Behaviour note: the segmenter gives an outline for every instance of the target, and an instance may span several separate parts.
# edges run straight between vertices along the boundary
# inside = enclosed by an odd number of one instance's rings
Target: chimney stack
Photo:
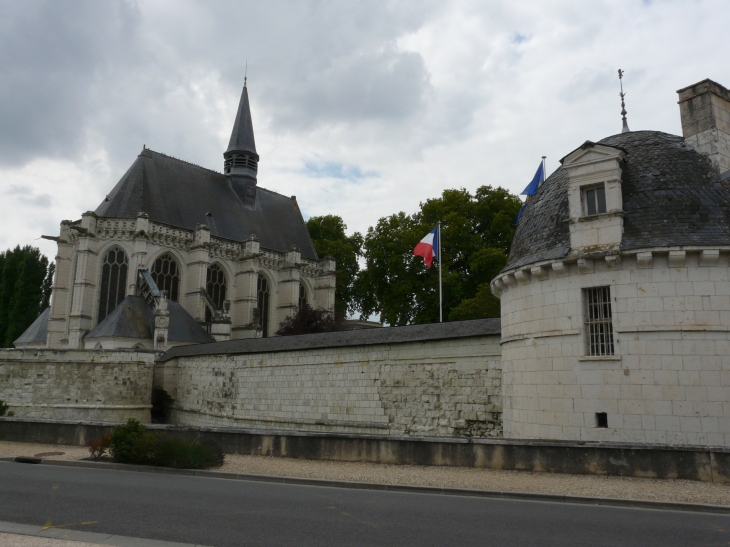
[[[721,174],[730,173],[730,91],[726,88],[708,78],[691,86],[678,90],[682,129],[685,142],[699,152],[708,156],[714,164],[718,167]]]

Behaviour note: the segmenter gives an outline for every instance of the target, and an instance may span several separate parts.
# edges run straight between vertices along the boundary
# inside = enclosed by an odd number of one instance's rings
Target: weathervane
[[[621,110],[623,124],[622,133],[630,132],[628,125],[626,116],[627,112],[625,109],[625,104],[624,100],[625,94],[623,91],[622,82],[622,78],[624,71],[618,68],[618,74],[620,82],[621,90],[620,94],[621,100],[622,112]]]
[[[247,60],[246,58],[245,70],[244,85],[244,89],[247,85]]]

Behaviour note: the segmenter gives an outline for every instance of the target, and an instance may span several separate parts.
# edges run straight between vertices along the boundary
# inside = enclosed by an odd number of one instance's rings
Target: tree
[[[295,315],[288,317],[280,325],[276,334],[282,336],[331,332],[339,330],[336,322],[331,313],[323,309],[314,309],[306,304],[299,309]]]
[[[30,246],[22,247],[18,246],[14,249],[0,253],[0,347],[12,347],[13,341],[19,337],[48,305],[54,269],[54,264],[49,267],[47,258],[41,254],[38,249]]]
[[[341,217],[334,215],[310,217],[306,224],[315,249],[320,257],[331,256],[336,262],[337,271],[335,299],[335,320],[342,320],[350,313],[356,312],[356,304],[353,291],[353,286],[359,270],[358,258],[361,253],[363,241],[362,235],[356,232],[351,236],[347,236],[345,232],[347,228]]]
[[[473,195],[465,189],[444,191],[441,197],[423,202],[419,211],[409,216],[402,212],[382,219],[367,231],[363,246],[366,267],[358,276],[355,289],[358,306],[365,315],[379,313],[382,321],[392,325],[438,322],[438,267],[426,268],[421,258],[412,256],[413,249],[419,240],[440,221],[442,222],[443,294],[444,317],[452,320],[499,316],[499,302],[489,291],[489,282],[505,265],[515,227],[515,220],[521,206],[520,200],[505,189],[482,186]]]

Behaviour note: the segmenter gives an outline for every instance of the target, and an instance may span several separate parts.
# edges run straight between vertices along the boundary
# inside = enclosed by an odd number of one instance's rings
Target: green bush
[[[222,466],[224,459],[224,455],[221,449],[215,444],[201,441],[197,439],[191,440],[177,435],[169,434],[158,435],[147,432],[145,426],[131,417],[126,423],[114,427],[108,439],[109,450],[113,459],[120,463],[145,464],[152,464],[167,467],[193,469],[202,469]]]
[[[0,400],[0,416],[14,416],[14,414],[11,410],[9,413],[9,405],[8,405],[2,400]]]
[[[137,420],[133,418],[129,418],[126,424],[117,425],[113,429],[109,438],[110,452],[115,461],[122,463],[144,464],[153,463],[156,438],[154,434],[146,432],[146,427]]]
[[[190,469],[204,469],[214,467],[220,467],[224,461],[224,454],[218,446],[211,443],[205,443],[198,440],[189,440],[181,437],[170,435],[163,435],[157,439],[154,458],[156,464],[161,466],[168,467]]]

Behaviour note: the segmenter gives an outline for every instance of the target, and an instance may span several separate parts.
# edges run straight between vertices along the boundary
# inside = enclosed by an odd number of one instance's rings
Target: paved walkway
[[[226,455],[226,462],[219,470],[224,472],[401,485],[428,486],[444,488],[458,488],[510,492],[524,492],[572,496],[718,505],[730,506],[730,485],[682,480],[667,480],[507,471],[468,468],[319,461],[256,456]],[[0,457],[37,456],[50,459],[77,460],[88,457],[88,450],[84,447],[17,443],[0,441]]]

